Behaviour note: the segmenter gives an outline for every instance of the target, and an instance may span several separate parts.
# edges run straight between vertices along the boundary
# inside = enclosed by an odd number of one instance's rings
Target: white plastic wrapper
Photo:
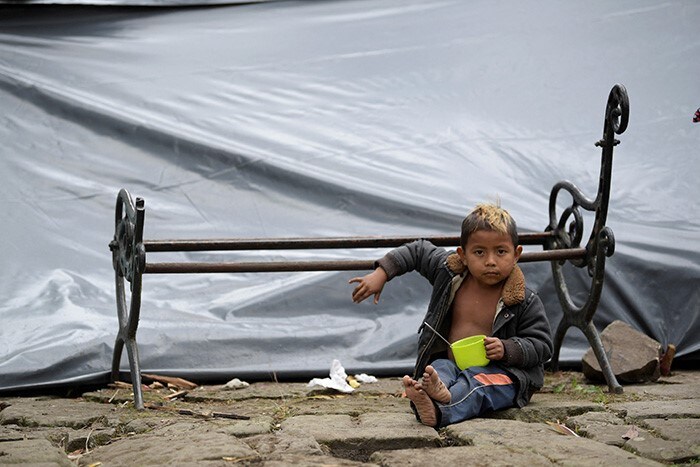
[[[360,383],[365,383],[369,384],[370,383],[374,383],[378,382],[377,378],[373,376],[362,373],[363,374],[358,374],[354,375],[355,379]]]
[[[314,378],[308,383],[307,387],[311,388],[319,386],[324,388],[333,389],[345,393],[350,393],[354,391],[354,388],[347,383],[347,375],[339,360],[335,359],[331,362],[330,375],[328,378]]]

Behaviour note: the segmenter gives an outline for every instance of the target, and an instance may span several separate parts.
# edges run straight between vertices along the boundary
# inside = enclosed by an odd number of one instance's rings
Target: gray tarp
[[[499,198],[525,231],[541,231],[547,223],[548,193],[555,182],[568,178],[593,197],[597,184],[604,109],[609,90],[616,81],[627,86],[631,102],[630,125],[616,151],[608,225],[614,230],[618,249],[609,261],[602,303],[595,320],[599,329],[619,318],[660,341],[677,345],[680,356],[696,361],[700,350],[700,212],[698,194],[700,125],[691,122],[700,101],[700,4],[691,1],[537,2],[377,0],[373,1],[284,2],[204,8],[153,9],[16,6],[0,7],[0,192],[4,222],[0,246],[0,390],[103,380],[109,369],[117,326],[110,252],[116,193],[123,187],[146,199],[146,239],[187,238],[456,234],[462,217],[477,202]],[[350,303],[349,272],[227,275],[145,276],[139,336],[142,369],[196,379],[326,373],[334,357],[350,370],[399,374],[412,366],[418,328],[427,302],[429,287],[416,273],[389,283],[379,305]],[[547,264],[525,265],[529,283],[539,289],[554,327],[561,317]],[[587,345],[579,330],[568,332],[561,361],[577,363]],[[357,252],[316,251],[314,258],[356,258]],[[272,252],[271,259],[304,258],[304,252]],[[225,259],[261,257],[253,253],[226,254]],[[202,254],[183,254],[162,260],[202,258]],[[577,270],[570,287],[585,286]],[[374,258],[383,251],[364,251],[361,258]]]

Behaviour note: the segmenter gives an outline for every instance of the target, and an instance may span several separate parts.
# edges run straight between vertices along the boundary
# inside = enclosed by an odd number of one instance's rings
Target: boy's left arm
[[[518,318],[518,324],[515,336],[501,340],[504,348],[504,355],[500,363],[510,366],[528,368],[543,364],[551,358],[553,348],[550,327],[542,302],[537,294],[533,295],[522,314]]]

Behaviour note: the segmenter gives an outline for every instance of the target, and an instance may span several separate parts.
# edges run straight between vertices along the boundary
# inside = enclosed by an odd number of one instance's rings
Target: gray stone
[[[661,429],[653,432],[640,426],[635,426],[637,435],[629,439],[623,438],[634,425],[626,424],[620,419],[612,414],[605,414],[609,417],[604,417],[599,414],[587,414],[568,421],[576,426],[578,432],[583,435],[596,441],[611,445],[617,446],[646,458],[652,459],[667,463],[672,462],[676,463],[694,460],[700,453],[700,434],[699,430],[700,420],[694,423],[687,419],[679,420],[653,420],[645,421],[644,425],[651,429],[655,425]],[[665,437],[659,437],[664,425],[668,430],[676,435],[676,439],[669,439]]]
[[[581,416],[571,418],[567,422],[567,426],[573,429],[580,435],[602,443],[619,447],[623,447],[629,443],[636,443],[636,438],[629,440],[623,438],[633,426],[637,429],[639,439],[650,439],[654,437],[652,433],[640,427],[630,424],[625,424],[624,420],[610,413],[595,414],[585,414]]]
[[[401,378],[380,379],[375,383],[362,383],[360,387],[356,389],[355,394],[359,394],[363,395],[367,394],[378,395],[383,395],[400,396],[404,390],[403,384]]]
[[[368,466],[377,465],[361,461],[354,461],[347,459],[340,459],[336,457],[328,456],[319,456],[315,457],[296,455],[289,455],[281,459],[276,458],[266,459],[264,462],[264,467],[287,467],[291,465],[315,467],[321,466],[325,467]]]
[[[112,406],[98,403],[75,400],[54,398],[56,399],[24,399],[15,401],[11,405],[0,412],[0,425],[13,424],[26,427],[51,426],[63,426],[75,428],[80,428],[92,426],[109,426],[109,417],[113,417]]]
[[[588,412],[584,414],[571,417],[567,419],[567,426],[578,429],[586,429],[587,426],[611,426],[609,425],[619,426],[625,424],[625,420],[613,413],[605,411],[598,411],[594,412]]]
[[[345,458],[351,458],[357,460],[366,460],[372,452],[384,449],[394,449],[437,446],[440,440],[438,433],[432,428],[427,427],[417,422],[413,414],[407,413],[402,414],[392,413],[373,413],[360,415],[357,419],[346,415],[338,415],[298,416],[285,420],[281,425],[282,432],[291,435],[307,434],[313,437],[318,443],[328,446],[334,455]]]
[[[436,449],[414,449],[387,451],[379,451],[370,456],[370,461],[375,462],[385,467],[428,466],[436,464],[454,466],[485,466],[494,467],[517,466],[551,466],[555,464],[544,456],[526,449],[513,448],[505,445],[475,446],[455,446]]]
[[[93,451],[82,458],[80,462],[86,464],[101,462],[103,466],[114,465],[161,465],[214,463],[224,465],[228,462],[246,460],[251,462],[259,459],[259,455],[246,444],[235,437],[222,433],[206,422],[175,422],[147,433],[123,438]]]
[[[632,426],[613,414],[609,413],[599,414],[587,414],[572,418],[566,423],[580,434],[599,442],[624,448],[641,456],[659,461],[679,463],[696,459],[700,452],[700,419],[640,419],[639,410],[631,410],[637,416],[630,416],[630,409],[619,412],[628,416],[628,420],[636,420],[637,436],[630,439],[622,438]],[[644,413],[659,413],[659,404],[645,402],[641,408]],[[672,408],[666,401],[660,402],[666,410]],[[639,403],[633,403],[633,409],[639,409]]]
[[[653,431],[659,436],[665,439],[674,440],[687,440],[688,444],[697,446],[700,445],[700,418],[689,418],[687,419],[647,419],[643,420],[643,424]]]
[[[700,373],[695,373],[680,371],[674,371],[671,375],[659,378],[656,382],[632,385],[626,385],[624,389],[625,393],[635,394],[641,397],[647,398],[652,397],[658,399],[700,399]]]
[[[342,395],[351,397],[361,395],[376,395],[399,396],[403,390],[400,379],[381,379],[376,383],[364,383],[351,394],[342,394],[332,390],[307,388],[307,383],[290,383],[258,382],[246,387],[234,391],[225,389],[221,386],[201,386],[187,394],[186,399],[193,402],[228,401],[237,401],[249,399],[286,399],[294,397],[332,396],[338,396]]]
[[[27,465],[29,464],[34,465],[59,466],[74,467],[74,465],[68,458],[65,453],[53,445],[46,439],[30,439],[19,441],[4,441],[0,443],[0,465],[18,464]]]
[[[641,455],[666,462],[680,463],[695,460],[700,456],[700,419],[695,417],[690,419],[645,419],[642,423],[656,435],[656,439],[641,445],[637,443],[630,443],[635,450]]]
[[[130,436],[136,434],[147,433],[160,426],[170,423],[170,422],[155,418],[138,418],[127,422],[129,423],[124,424],[119,427],[120,432]]]
[[[653,339],[641,333],[622,321],[617,320],[608,325],[602,332],[600,337],[609,362],[613,372],[620,383],[635,383],[658,380],[660,374],[660,359],[661,345]],[[582,358],[582,372],[590,381],[606,381],[591,347]]]
[[[658,465],[657,463],[643,458],[615,447],[606,445],[587,438],[563,435],[557,432],[545,424],[506,420],[473,419],[446,428],[446,434],[461,444],[471,444],[475,446],[504,446],[514,450],[525,450],[541,456],[558,465],[584,466],[617,465]]]
[[[602,404],[586,401],[574,400],[569,398],[554,396],[549,394],[545,395],[536,394],[528,405],[522,408],[515,408],[497,412],[489,415],[489,418],[516,420],[527,422],[544,422],[549,421],[564,420],[568,417],[577,415],[593,411],[601,411],[605,409]]]
[[[634,422],[648,418],[700,418],[700,399],[686,399],[680,400],[645,401],[618,403],[609,404],[608,409],[617,413],[621,416],[625,417]]]
[[[114,437],[115,433],[115,429],[111,428],[83,429],[73,429],[69,427],[50,427],[41,429],[33,433],[48,439],[54,445],[69,453],[76,451],[91,450],[98,446],[108,444]]]
[[[219,431],[229,435],[239,437],[257,435],[271,432],[273,421],[271,416],[260,416],[247,420],[241,420],[219,421],[218,424],[220,426]]]
[[[644,457],[666,463],[680,463],[688,461],[696,460],[700,454],[700,450],[697,445],[693,446],[689,446],[686,441],[672,441],[654,437],[640,432],[640,436],[630,440],[624,445],[625,449]]]
[[[265,382],[258,382],[247,387],[232,391],[223,389],[223,386],[201,386],[195,390],[187,394],[187,400],[196,402],[200,401],[204,402],[213,401],[237,401],[249,399],[280,399],[294,397],[299,397],[307,395],[310,392],[305,383],[287,383]]]
[[[26,439],[27,436],[15,425],[0,425],[0,442],[5,441],[16,441]]]
[[[373,412],[387,412],[406,413],[410,412],[409,399],[392,396],[370,394],[354,393],[349,395],[341,394],[335,394],[331,396],[324,394],[319,394],[298,399],[287,403],[287,406],[292,410],[295,415],[338,414],[356,416],[362,413]]]
[[[254,436],[249,437],[244,440],[251,448],[267,458],[283,455],[321,456],[326,454],[319,443],[311,436],[293,436],[279,431],[278,433]]]

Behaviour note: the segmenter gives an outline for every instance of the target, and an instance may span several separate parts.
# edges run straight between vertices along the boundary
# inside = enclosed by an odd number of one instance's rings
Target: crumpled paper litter
[[[331,364],[330,374],[328,378],[314,378],[308,383],[307,387],[312,388],[318,386],[325,388],[332,389],[345,393],[350,393],[354,391],[354,388],[347,382],[348,376],[338,359],[334,359]],[[355,375],[355,379],[359,382],[363,382],[368,383],[377,381],[376,377],[363,374]]]

